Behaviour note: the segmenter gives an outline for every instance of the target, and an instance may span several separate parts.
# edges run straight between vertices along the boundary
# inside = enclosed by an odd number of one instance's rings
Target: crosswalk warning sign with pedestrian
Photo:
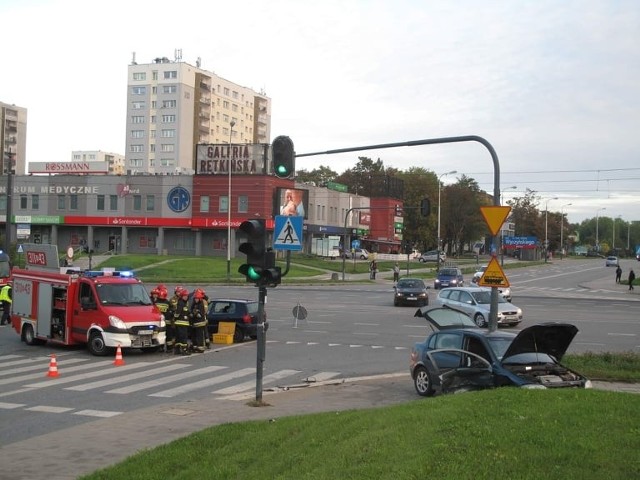
[[[302,245],[301,241],[302,235],[303,217],[295,216],[275,216],[274,235],[274,249],[287,250],[302,250]]]

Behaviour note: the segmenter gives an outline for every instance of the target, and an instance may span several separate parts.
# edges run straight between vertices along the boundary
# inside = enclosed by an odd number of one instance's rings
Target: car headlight
[[[439,279],[435,279],[435,283],[440,283],[440,280]]]
[[[114,315],[110,315],[109,317],[109,321],[112,326],[116,328],[126,330],[127,328],[126,324],[118,317]]]

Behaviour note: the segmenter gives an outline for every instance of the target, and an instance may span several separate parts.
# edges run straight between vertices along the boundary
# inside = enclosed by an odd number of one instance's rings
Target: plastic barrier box
[[[235,330],[236,326],[235,322],[220,322],[218,325],[218,333],[214,334],[212,340],[214,344],[232,344]]]
[[[233,344],[233,335],[231,334],[221,334],[217,333],[219,334],[213,334],[213,343],[216,344]]]

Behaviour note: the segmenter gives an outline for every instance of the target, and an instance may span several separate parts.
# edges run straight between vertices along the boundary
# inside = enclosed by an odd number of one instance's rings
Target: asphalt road
[[[245,401],[256,394],[256,350],[254,342],[214,348],[204,354],[186,357],[125,351],[125,366],[115,366],[111,357],[94,358],[83,348],[44,346],[29,347],[21,343],[17,334],[6,326],[0,329],[0,445],[30,438],[66,428],[178,401],[196,402],[213,397],[225,401]],[[393,288],[390,282],[381,281],[374,284],[324,287],[304,286],[269,289],[266,308],[270,326],[267,336],[267,355],[264,367],[263,388],[266,392],[322,382],[366,377],[407,376],[410,347],[430,332],[423,319],[412,316],[417,308],[393,306]],[[562,321],[576,324],[580,331],[569,352],[598,351],[639,351],[640,297],[613,282],[614,272],[595,260],[557,262],[539,267],[505,271],[513,287],[514,303],[525,310],[524,326],[547,321]],[[210,296],[257,297],[257,289],[250,287],[211,287],[206,289]],[[46,377],[51,352],[56,354],[60,376],[54,379]],[[295,321],[291,310],[300,304],[308,311],[307,319]],[[432,300],[438,292],[431,291]]]

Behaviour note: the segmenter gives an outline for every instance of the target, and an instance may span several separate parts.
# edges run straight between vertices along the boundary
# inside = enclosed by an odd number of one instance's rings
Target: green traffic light
[[[247,277],[252,280],[254,281],[258,281],[261,277],[261,272],[253,266],[249,266],[248,270],[247,271]]]
[[[278,176],[287,176],[291,173],[290,172],[285,165],[277,165],[276,168],[276,172]]]

